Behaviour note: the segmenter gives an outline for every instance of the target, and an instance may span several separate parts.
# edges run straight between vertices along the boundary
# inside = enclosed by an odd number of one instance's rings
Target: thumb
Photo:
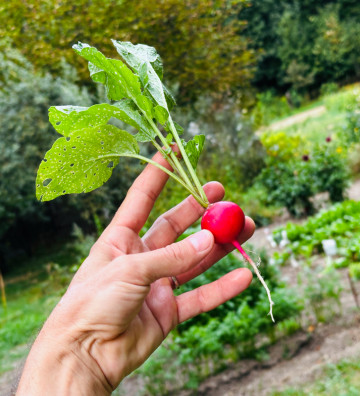
[[[179,242],[174,243],[162,248],[149,252],[125,256],[130,260],[129,267],[133,276],[139,277],[138,281],[149,284],[162,277],[175,276],[187,271],[195,266],[211,251],[214,244],[214,238],[211,232],[207,230],[203,230],[190,236]]]

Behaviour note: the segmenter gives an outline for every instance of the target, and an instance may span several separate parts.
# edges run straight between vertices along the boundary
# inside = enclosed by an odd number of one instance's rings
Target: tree
[[[247,39],[240,34],[244,26],[244,22],[236,17],[248,0],[203,0],[199,1],[187,0],[150,0],[146,1],[118,0],[109,1],[93,0],[64,1],[54,0],[43,2],[35,0],[14,0],[10,2],[4,2],[0,8],[0,35],[10,37],[15,45],[37,68],[57,72],[62,58],[79,69],[82,81],[88,81],[87,66],[72,52],[71,45],[78,41],[87,42],[103,51],[109,56],[117,56],[109,40],[113,38],[147,44],[156,47],[165,62],[165,80],[178,88],[178,97],[180,102],[187,102],[195,99],[200,94],[213,94],[220,98],[230,95],[240,96],[248,88],[254,65],[254,52],[247,49]]]

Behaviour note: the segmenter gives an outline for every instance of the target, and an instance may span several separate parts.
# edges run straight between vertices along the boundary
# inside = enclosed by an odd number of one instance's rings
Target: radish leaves
[[[52,148],[47,153],[39,168],[36,182],[37,184],[37,198],[43,201],[48,201],[58,196],[70,193],[79,193],[92,191],[100,186],[110,178],[113,168],[118,164],[120,156],[136,156],[139,151],[138,144],[132,135],[111,125],[103,125],[99,127],[82,129],[69,133],[68,137],[64,137],[57,139]]]
[[[49,120],[54,127],[63,137],[58,139],[47,153],[39,168],[37,179],[37,198],[41,200],[49,200],[64,194],[88,192],[102,185],[111,175],[113,168],[118,164],[120,156],[134,157],[153,164],[167,173],[184,187],[204,207],[208,207],[208,201],[196,174],[195,169],[206,138],[200,135],[187,142],[178,137],[184,129],[172,120],[170,112],[176,101],[162,83],[163,69],[161,59],[154,48],[144,45],[136,45],[112,40],[123,61],[105,57],[101,52],[87,44],[79,43],[73,47],[78,54],[88,61],[90,76],[94,81],[104,85],[111,104],[97,104],[90,107],[70,106],[58,106],[49,108]],[[151,142],[169,163],[174,171],[170,171],[149,159],[139,155],[138,142]],[[135,135],[108,124],[113,117],[138,130]],[[181,159],[170,148],[175,142],[180,149]],[[166,137],[159,129],[158,122],[167,133]]]

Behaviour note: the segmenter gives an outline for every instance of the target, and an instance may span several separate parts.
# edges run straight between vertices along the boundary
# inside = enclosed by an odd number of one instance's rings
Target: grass
[[[338,132],[346,123],[346,112],[332,112],[328,110],[320,116],[313,118],[309,118],[302,122],[290,126],[286,128],[281,128],[281,130],[286,132],[289,135],[295,136],[296,135],[300,135],[307,141],[313,143],[323,143],[327,136],[332,136]]]
[[[7,308],[0,306],[0,374],[12,369],[18,360],[26,356],[30,345],[40,329],[45,320],[64,292],[72,276],[71,264],[76,263],[76,256],[70,248],[65,247],[54,252],[44,252],[26,262],[26,270],[19,270],[25,267],[20,265],[5,278],[5,285],[7,301]],[[57,264],[59,262],[63,265]]]
[[[352,360],[345,360],[336,364],[328,365],[326,369],[322,372],[320,377],[315,382],[301,385],[301,388],[290,388],[284,391],[271,393],[271,396],[355,396],[359,395],[360,383],[360,358]]]
[[[309,118],[301,122],[285,127],[278,129],[292,136],[300,135],[311,143],[318,143],[323,142],[326,137],[340,133],[346,123],[347,113],[355,103],[355,95],[360,93],[360,84],[356,84],[344,88],[336,93],[330,94],[325,96],[321,99],[301,107],[293,111],[288,117],[310,109],[322,104],[326,106],[326,112],[317,117]],[[278,121],[278,119],[274,119],[273,122]]]

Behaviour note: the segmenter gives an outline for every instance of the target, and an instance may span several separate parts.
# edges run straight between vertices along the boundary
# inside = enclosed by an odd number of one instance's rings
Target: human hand
[[[159,218],[141,239],[139,233],[146,221],[155,201],[169,177],[155,166],[148,165],[131,187],[126,198],[110,224],[92,248],[90,254],[74,277],[67,291],[46,322],[31,350],[16,395],[81,395],[110,395],[123,378],[143,363],[176,325],[198,314],[212,309],[243,291],[250,284],[252,277],[251,272],[245,268],[236,269],[214,282],[178,296],[174,296],[171,277],[175,276],[179,284],[183,284],[203,272],[233,249],[232,245],[227,246],[215,244],[211,232],[203,230],[179,242],[173,242],[203,214],[204,210],[191,196]],[[210,182],[204,188],[210,202],[221,200],[225,191],[218,182]],[[244,230],[238,238],[241,244],[253,234],[255,224],[247,217]],[[169,168],[165,160],[158,154],[153,159]]]

